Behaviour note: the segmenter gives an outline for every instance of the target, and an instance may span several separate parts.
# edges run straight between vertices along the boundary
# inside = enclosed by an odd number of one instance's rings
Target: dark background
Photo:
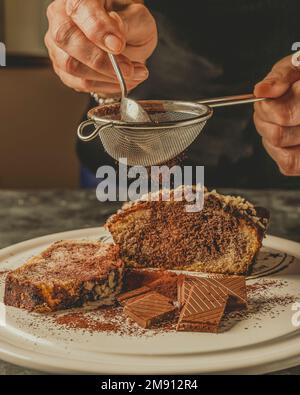
[[[147,99],[183,99],[188,100],[246,93],[251,93],[255,84],[263,78],[277,61],[291,53],[292,44],[300,40],[300,0],[211,0],[207,1],[195,0],[147,0],[146,4],[154,14],[159,28],[159,46],[148,62],[150,73],[149,79],[132,93],[132,97]],[[213,187],[286,188],[300,186],[300,178],[282,176],[276,165],[263,149],[259,135],[256,131],[252,119],[253,105],[245,105],[223,109],[216,109],[215,114],[198,138],[186,152],[187,159],[181,164],[205,165],[206,184]],[[78,143],[78,151],[83,163],[94,172],[98,166],[104,163],[114,164],[97,143]]]
[[[43,37],[47,28],[45,13],[48,0],[0,0],[0,34],[8,49],[8,67],[0,68],[1,95],[0,100],[0,188],[42,188],[87,186],[86,177],[91,179],[91,187],[96,182],[94,174],[100,164],[114,164],[97,140],[91,143],[77,143],[77,157],[75,147],[77,126],[90,105],[88,95],[77,93],[63,85],[53,71],[43,44]],[[150,78],[132,93],[133,97],[145,99],[195,99],[252,92],[254,84],[264,77],[278,60],[291,53],[292,43],[300,41],[300,0],[145,0],[157,20],[160,38],[158,47],[148,62]],[[196,141],[186,152],[186,160],[181,164],[205,165],[206,185],[210,187],[271,188],[300,188],[300,177],[288,177],[281,175],[275,163],[265,152],[252,121],[253,105],[215,109],[215,114]],[[88,169],[80,183],[80,173],[84,167]]]
[[[299,19],[300,11],[300,2],[296,0],[217,0],[203,1],[191,0],[187,1],[173,0],[153,1],[145,1],[157,15],[161,37],[160,46],[151,61],[151,76],[148,82],[149,96],[190,99],[252,92],[254,85],[263,78],[277,61],[291,53],[291,47],[294,42],[299,41],[300,33]],[[189,162],[205,165],[207,183],[214,186],[259,187],[277,187],[300,186],[300,179],[283,177],[279,172],[276,165],[267,155],[262,147],[261,142],[252,121],[253,106],[248,105],[223,109],[216,109],[214,118],[208,124],[188,153]]]

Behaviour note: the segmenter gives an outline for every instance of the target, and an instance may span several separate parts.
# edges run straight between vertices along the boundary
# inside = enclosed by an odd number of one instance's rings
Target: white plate
[[[50,372],[71,373],[133,374],[224,373],[262,373],[286,368],[300,364],[300,327],[292,326],[293,302],[283,305],[274,306],[275,315],[271,312],[251,314],[246,319],[238,321],[231,329],[220,334],[190,333],[179,333],[173,332],[144,337],[120,336],[116,334],[96,333],[91,334],[78,330],[59,330],[50,323],[37,325],[40,316],[18,309],[4,306],[3,301],[4,280],[0,286],[0,359],[26,367]],[[270,298],[291,295],[300,302],[300,244],[275,237],[267,236],[254,276],[268,273],[268,280],[282,281],[284,285],[270,290]],[[50,235],[20,243],[0,251],[0,271],[16,268],[29,258],[44,249],[52,242],[62,239],[96,239],[106,235],[104,229],[93,228]],[[264,282],[266,278],[249,278],[247,282]],[[270,256],[270,251],[276,252]]]

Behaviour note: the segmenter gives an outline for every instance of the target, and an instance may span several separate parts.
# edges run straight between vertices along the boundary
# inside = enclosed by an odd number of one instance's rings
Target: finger
[[[93,92],[98,93],[101,95],[109,96],[114,95],[120,95],[120,87],[118,83],[102,82],[88,79],[84,78],[75,77],[58,68],[55,64],[54,66],[55,71],[65,85],[80,92],[87,92],[85,93]],[[127,85],[129,90],[134,89],[138,83],[131,80]]]
[[[53,2],[52,5],[48,8],[49,30],[49,35],[56,45],[78,61],[86,65],[93,70],[109,76],[115,75],[113,69],[106,52],[105,52],[93,44],[78,28],[66,14],[64,7],[61,3]],[[119,55],[118,60],[119,64],[124,76],[129,77],[133,75],[134,69],[133,65],[125,56]]]
[[[151,55],[157,44],[158,37],[157,32],[157,28],[155,20],[148,9],[143,4],[132,4],[122,11],[118,12],[118,14],[114,13],[116,18],[119,17],[123,22],[125,28],[126,46],[123,54],[133,60],[143,62]]]
[[[45,39],[50,49],[48,50],[50,58],[57,68],[63,71],[76,77],[84,78],[90,80],[101,81],[105,82],[116,83],[117,81],[115,74],[108,76],[104,74],[95,71],[90,68],[69,55],[61,49],[54,44],[50,38]],[[125,78],[127,83],[127,76],[126,78]]]
[[[254,107],[258,117],[265,121],[277,124],[281,126],[289,127],[298,126],[300,123],[300,81],[295,83],[287,93],[281,97],[277,99],[272,99],[255,103]]]
[[[264,80],[260,82],[256,85],[254,90],[254,94],[258,97],[276,98],[281,96],[286,93],[293,84],[300,79],[300,68],[295,66],[292,61],[292,56],[288,56],[283,59],[275,65],[271,71]]]
[[[63,76],[62,80],[67,82],[68,86],[76,90],[83,91],[88,91],[84,88],[91,85],[97,88],[99,87],[91,82],[93,81],[113,83],[113,91],[108,93],[120,93],[120,88],[115,76],[109,77],[96,72],[90,69],[73,58],[72,58],[62,50],[54,45],[49,37],[45,36],[45,41],[48,47],[49,55],[52,60],[54,69],[60,77]],[[138,84],[142,82],[140,78],[135,79],[133,75],[132,80],[125,80],[129,90],[135,88]],[[136,64],[136,69],[138,70],[140,64]],[[85,83],[86,79],[90,82]],[[109,88],[109,84],[105,87]],[[72,77],[79,77],[73,79]]]
[[[92,80],[112,83],[116,84],[118,81],[115,73],[109,76],[95,71],[90,68],[69,55],[61,49],[55,45],[50,38],[46,34],[45,41],[47,44],[49,55],[54,65],[59,69],[63,71],[76,77]],[[148,74],[144,66],[137,63],[138,64],[133,64],[134,68],[134,73],[131,77],[125,76],[125,80],[127,85],[132,82],[136,86],[147,78]]]
[[[95,71],[90,68],[69,55],[61,49],[54,44],[49,38],[45,39],[50,49],[48,50],[50,58],[57,68],[63,71],[76,77],[85,78],[91,80],[101,81],[106,82],[116,83],[116,79],[115,75],[109,76]]]
[[[101,92],[101,94],[118,94],[120,89],[118,84],[89,80],[81,78],[75,77],[55,67],[55,70],[64,84],[69,87],[76,90],[76,91],[88,93],[92,91],[95,92]]]
[[[282,174],[289,176],[300,176],[300,147],[299,145],[295,147],[289,148],[281,148],[275,147],[268,142],[267,140],[263,139],[263,144],[266,150],[269,154],[276,162]]]
[[[257,130],[261,136],[265,139],[272,145],[276,147],[280,147],[282,148],[295,146],[300,145],[300,125],[293,127],[283,127],[279,125],[272,123],[263,121],[262,119],[258,117],[256,113],[254,113],[254,119]]]
[[[100,0],[66,0],[66,13],[86,36],[86,37],[98,47],[104,50],[115,54],[119,54],[125,49],[125,37],[123,24],[105,9],[105,1]]]

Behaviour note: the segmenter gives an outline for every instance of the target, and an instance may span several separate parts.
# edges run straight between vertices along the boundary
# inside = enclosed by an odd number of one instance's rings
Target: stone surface
[[[49,190],[39,191],[34,190],[30,191],[0,191],[0,248],[25,240],[43,235],[75,229],[102,226],[108,216],[114,212],[120,207],[121,203],[101,203],[96,200],[95,190]],[[226,190],[219,191],[221,192],[242,195],[257,204],[268,208],[271,213],[271,223],[268,233],[300,242],[300,190],[294,190],[285,191],[279,190]],[[37,372],[0,361],[0,375],[16,374],[21,375],[36,374]],[[300,366],[278,372],[277,374],[300,374]]]

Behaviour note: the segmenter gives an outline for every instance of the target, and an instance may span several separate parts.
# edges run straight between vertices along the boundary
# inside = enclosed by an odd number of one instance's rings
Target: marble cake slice
[[[214,191],[205,191],[203,210],[196,212],[186,212],[187,200],[177,201],[174,197],[179,189],[171,191],[171,197],[170,201],[164,201],[161,197],[165,191],[161,192],[157,198],[150,194],[135,202],[128,203],[107,221],[106,227],[112,235],[115,242],[120,248],[120,254],[126,265],[130,267],[174,269],[225,274],[245,274],[249,272],[262,243],[268,222],[268,214],[266,210],[254,206],[241,197],[237,197],[222,195]]]
[[[10,272],[6,278],[4,300],[4,304],[38,312],[48,312],[81,306],[88,302],[96,302],[108,305],[114,303],[115,296],[121,291],[123,274],[123,263],[119,256],[119,249],[116,245],[96,242],[64,241],[60,241],[53,244],[38,255],[30,259],[21,267]]]

